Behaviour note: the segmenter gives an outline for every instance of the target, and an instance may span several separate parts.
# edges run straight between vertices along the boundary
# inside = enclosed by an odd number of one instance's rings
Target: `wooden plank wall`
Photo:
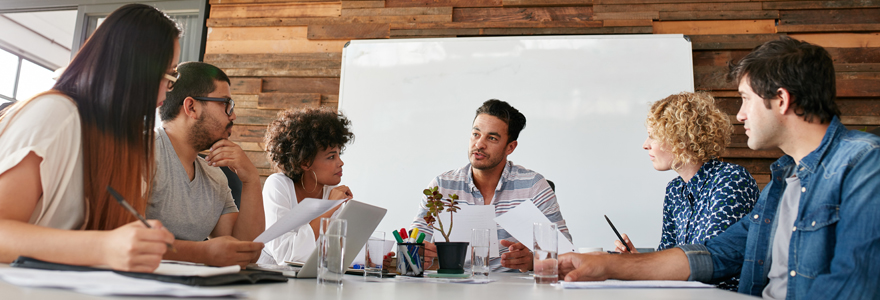
[[[653,34],[680,33],[689,35],[693,43],[693,58],[696,89],[712,92],[723,110],[730,114],[736,128],[732,146],[722,159],[745,166],[763,186],[769,179],[768,165],[781,155],[781,151],[754,151],[747,148],[743,127],[734,118],[740,104],[735,84],[726,81],[727,62],[738,60],[762,42],[786,35],[826,47],[831,53],[836,64],[839,103],[844,124],[853,129],[870,130],[880,126],[880,0],[797,1],[775,0],[391,0],[294,1],[274,0],[211,0],[208,37],[204,61],[219,66],[232,77],[238,116],[232,139],[243,147],[265,177],[273,172],[263,152],[263,137],[267,125],[281,109],[298,107],[337,106],[342,47],[350,39],[379,39],[400,38],[590,34]]]

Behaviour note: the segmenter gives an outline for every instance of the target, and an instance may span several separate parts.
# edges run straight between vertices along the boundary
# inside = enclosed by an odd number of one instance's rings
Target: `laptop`
[[[387,209],[354,200],[348,200],[342,207],[336,218],[347,220],[347,228],[343,266],[349,266],[366,243],[381,221],[386,213]],[[318,248],[316,247],[298,272],[296,272],[295,278],[317,278],[318,252]]]

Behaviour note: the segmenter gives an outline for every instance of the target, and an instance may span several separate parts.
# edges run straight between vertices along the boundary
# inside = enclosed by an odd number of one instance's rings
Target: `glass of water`
[[[347,225],[347,221],[343,219],[339,219],[321,218],[320,223],[318,243],[319,251],[319,259],[317,279],[320,284],[341,286],[345,269],[343,262],[346,238]]]
[[[557,258],[558,240],[557,225],[553,223],[533,223],[534,255],[533,261],[535,282],[538,284],[549,284],[558,282],[558,265]]]
[[[375,231],[370,237],[365,247],[364,274],[366,280],[377,278],[382,278],[383,260],[385,252],[384,250],[385,246],[385,233],[381,231]]]
[[[471,244],[471,271],[474,279],[488,279],[489,271],[489,249],[490,241],[489,237],[490,229],[480,228],[472,229]]]

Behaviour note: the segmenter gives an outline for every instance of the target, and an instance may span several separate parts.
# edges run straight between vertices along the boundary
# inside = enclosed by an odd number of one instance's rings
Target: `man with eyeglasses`
[[[177,67],[178,77],[174,80],[169,79],[171,90],[160,107],[161,126],[156,128],[155,152],[156,168],[146,214],[148,218],[161,220],[177,239],[174,244],[177,251],[165,253],[164,259],[188,261],[217,266],[238,265],[245,266],[259,258],[263,244],[250,242],[263,231],[265,226],[260,179],[256,168],[238,145],[228,140],[236,117],[234,110],[235,103],[231,98],[229,77],[221,70],[209,64],[198,62],[186,62]],[[235,204],[226,177],[219,167],[229,167],[242,181],[240,209]],[[208,151],[204,159],[197,155],[202,151]]]

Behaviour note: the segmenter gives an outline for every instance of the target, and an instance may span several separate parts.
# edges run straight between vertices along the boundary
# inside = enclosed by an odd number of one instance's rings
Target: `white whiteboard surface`
[[[691,45],[682,35],[561,36],[380,40],[355,40],[344,49],[338,109],[351,119],[355,139],[341,157],[345,161],[343,183],[351,187],[356,199],[387,208],[388,213],[377,229],[385,232],[409,226],[415,216],[423,189],[440,173],[466,165],[470,131],[476,109],[486,100],[494,98],[508,102],[527,117],[527,125],[518,138],[519,145],[508,160],[540,173],[555,183],[558,201],[576,247],[601,247],[610,250],[616,237],[601,215],[607,214],[621,233],[628,233],[637,246],[654,248],[659,244],[665,186],[677,173],[655,171],[642,144],[647,136],[644,123],[650,103],[675,93],[694,90]]]

